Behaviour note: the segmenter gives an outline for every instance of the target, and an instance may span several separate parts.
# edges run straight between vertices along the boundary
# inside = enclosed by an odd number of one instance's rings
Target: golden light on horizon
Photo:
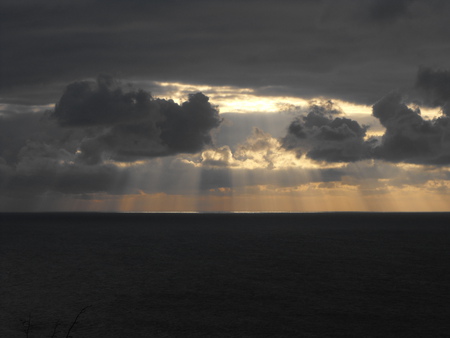
[[[395,189],[387,193],[365,195],[357,190],[333,189],[329,191],[314,191],[306,189],[298,189],[297,191],[283,194],[260,190],[259,193],[233,193],[217,194],[211,193],[195,195],[173,195],[162,193],[121,196],[114,201],[98,199],[90,201],[80,200],[76,204],[86,210],[97,211],[146,212],[289,212],[401,212],[449,212],[450,196],[443,194],[437,194],[418,190],[412,193],[401,189]]]

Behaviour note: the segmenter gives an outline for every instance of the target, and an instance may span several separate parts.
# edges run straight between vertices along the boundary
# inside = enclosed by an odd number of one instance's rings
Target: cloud
[[[211,130],[219,126],[221,119],[216,108],[210,103],[208,97],[200,93],[189,95],[188,100],[180,104],[171,101],[151,97],[149,93],[122,86],[110,77],[100,76],[96,82],[90,81],[76,82],[68,85],[54,111],[22,112],[9,110],[0,115],[0,185],[2,194],[32,193],[37,194],[47,191],[54,191],[70,194],[102,192],[117,194],[140,190],[137,186],[127,185],[127,180],[134,171],[119,162],[133,162],[140,159],[148,159],[186,153],[193,154],[212,144]]]
[[[317,166],[307,159],[303,158],[298,158],[294,153],[283,148],[279,138],[277,138],[257,127],[254,127],[251,133],[244,142],[238,144],[232,149],[226,145],[221,147],[211,148],[202,152],[199,161],[191,161],[192,164],[204,168],[215,168],[242,169],[250,170],[255,169],[279,170],[289,168],[311,168]]]
[[[444,114],[450,117],[450,71],[446,70],[437,70],[427,67],[420,67],[418,72],[415,86],[418,90],[424,100],[424,103],[433,107],[441,107]]]
[[[36,194],[48,191],[57,191],[65,193],[85,193],[103,191],[114,192],[114,182],[120,174],[121,170],[112,164],[101,164],[94,166],[86,165],[77,161],[77,151],[86,134],[84,130],[62,128],[50,117],[51,113],[49,111],[30,113],[12,112],[5,116],[0,116],[0,185],[2,194]]]
[[[376,21],[387,22],[393,21],[407,13],[409,7],[414,0],[398,0],[394,1],[388,0],[372,0],[369,7],[369,16],[372,20]]]
[[[218,110],[202,93],[191,94],[183,104],[153,97],[146,91],[122,84],[107,76],[100,76],[96,81],[79,81],[68,85],[53,111],[35,111],[26,109],[22,112],[13,112],[13,105],[0,115],[0,186],[2,195],[21,194],[38,195],[50,191],[66,194],[113,194],[144,193],[194,194],[216,190],[222,193],[264,188],[285,192],[292,188],[304,187],[311,183],[332,182],[320,186],[324,188],[335,186],[333,182],[380,193],[391,186],[402,186],[428,183],[435,178],[441,181],[449,180],[444,167],[450,164],[450,116],[443,115],[434,120],[426,120],[421,116],[419,108],[411,104],[413,100],[395,92],[386,95],[373,106],[373,116],[383,125],[384,135],[378,139],[367,137],[369,127],[347,116],[332,100],[313,101],[307,111],[297,110],[301,115],[293,120],[291,113],[243,115],[228,114],[227,123],[222,125]],[[416,87],[422,98],[434,106],[446,104],[448,97],[446,93],[447,72],[420,69]],[[217,128],[219,144],[214,148],[211,132]],[[420,169],[401,168],[405,163],[421,164]],[[439,190],[447,186],[441,184]]]
[[[235,153],[235,156],[239,161],[255,163],[259,168],[263,165],[270,169],[275,168],[276,162],[280,155],[280,145],[278,140],[274,139],[270,134],[266,133],[260,129],[254,128],[252,136],[248,138],[246,142],[238,146]]]
[[[75,160],[73,159],[81,141],[86,135],[85,130],[69,129],[61,128],[51,117],[51,111],[40,111],[38,112],[10,112],[6,115],[0,116],[0,156],[8,165],[17,166],[22,162],[24,158],[31,156],[37,158],[60,160],[60,155],[68,159],[67,155],[71,153],[71,160]]]
[[[450,164],[450,118],[447,116],[442,116],[434,120],[425,120],[421,117],[419,108],[413,109],[409,108],[403,101],[400,93],[391,93],[383,98],[373,106],[373,115],[379,119],[381,123],[386,129],[380,144],[375,150],[376,157],[389,161],[396,162],[443,165]]]
[[[95,164],[107,159],[119,161],[133,161],[141,158],[173,155],[179,153],[196,153],[212,142],[210,131],[220,125],[221,121],[217,110],[202,93],[190,94],[188,100],[180,105],[171,100],[155,99],[148,93],[142,90],[137,91],[133,90],[125,91],[110,76],[99,76],[96,82],[83,81],[70,84],[66,89],[56,106],[53,116],[62,127],[75,127],[86,128],[86,137],[80,145],[80,158],[87,163]]]
[[[151,116],[156,120],[158,116],[157,106],[152,102],[150,94],[141,90],[125,92],[119,86],[112,77],[105,75],[100,75],[95,82],[87,81],[75,82],[67,86],[62,96],[56,106],[53,117],[56,118],[61,126],[74,127],[105,125],[112,125],[134,121],[141,121]]]
[[[232,149],[236,149],[237,145],[244,143],[253,132],[254,128],[257,128],[271,134],[274,138],[279,138],[285,135],[287,126],[295,115],[289,112],[271,113],[261,112],[263,113],[241,114],[225,113],[221,115],[224,119],[218,131],[220,131],[214,135],[215,142],[217,146],[228,146]]]
[[[234,1],[154,1],[112,2],[106,7],[104,1],[43,1],[39,4],[31,1],[1,1],[2,33],[0,37],[0,85],[3,102],[34,104],[55,102],[63,86],[74,79],[82,79],[99,72],[117,75],[121,78],[216,85],[225,85],[254,89],[260,94],[285,96],[301,94],[304,99],[322,96],[372,105],[382,95],[393,88],[397,88],[410,79],[411,72],[420,64],[434,64],[449,68],[447,23],[450,9],[449,1],[435,0],[389,0],[293,1],[251,0],[241,3]]]
[[[312,104],[309,113],[296,118],[289,126],[287,135],[282,140],[282,144],[285,149],[295,151],[298,158],[305,154],[309,158],[319,161],[334,162],[351,162],[370,158],[373,140],[365,141],[367,126],[360,126],[358,122],[345,117],[335,117],[342,112],[330,101],[321,104]]]
[[[217,148],[207,150],[202,152],[201,159],[201,167],[211,167],[218,168],[222,167],[226,168],[228,167],[235,166],[236,162],[233,154],[229,146],[225,146]]]
[[[421,67],[418,72],[415,88],[410,94],[415,95],[420,94],[418,98],[403,95],[396,91],[385,96],[373,105],[373,117],[377,118],[385,129],[382,138],[367,138],[366,133],[369,127],[345,117],[341,117],[331,102],[319,105],[312,105],[308,114],[299,116],[289,125],[287,134],[282,140],[283,147],[288,150],[294,151],[299,157],[305,154],[307,158],[319,161],[334,162],[352,162],[367,159],[379,159],[392,162],[399,162],[432,165],[450,165],[450,117],[445,109],[450,97],[450,76],[448,71],[441,70],[437,71]],[[411,107],[406,103],[420,101],[421,98],[432,107],[441,106],[443,115],[433,120],[423,119],[418,105]]]

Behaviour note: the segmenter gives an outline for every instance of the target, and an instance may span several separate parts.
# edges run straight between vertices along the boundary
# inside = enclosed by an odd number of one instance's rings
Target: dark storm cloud
[[[409,108],[402,100],[401,94],[393,93],[383,98],[373,106],[373,115],[379,119],[381,123],[386,129],[382,139],[381,145],[375,149],[376,156],[382,159],[395,162],[400,162],[443,165],[450,164],[450,118],[446,116],[442,116],[432,121],[422,119],[419,108],[413,109]]]
[[[433,107],[442,107],[442,110],[445,115],[450,116],[450,71],[446,70],[437,70],[426,67],[420,67],[417,77],[416,87],[422,95],[424,99],[424,103]]]
[[[377,102],[373,107],[373,114],[386,129],[379,146],[374,149],[375,157],[394,162],[400,162],[436,165],[450,165],[450,123],[449,104],[450,96],[450,71],[441,69],[437,70],[427,67],[420,67],[418,71],[415,86],[408,96],[403,97],[399,92],[390,93]],[[419,102],[428,106],[441,108],[442,115],[432,120],[427,120],[422,117],[419,107],[408,107],[407,102]]]
[[[101,162],[104,156],[114,160],[131,161],[144,157],[166,156],[181,153],[195,153],[212,143],[210,133],[211,129],[218,127],[221,121],[218,115],[218,110],[209,103],[209,98],[200,93],[189,95],[189,100],[179,105],[171,100],[153,99],[150,94],[143,91],[124,91],[112,78],[105,76],[100,76],[96,82],[83,81],[74,83],[68,86],[56,106],[53,116],[62,127],[102,127],[96,131],[89,130],[90,136],[85,138],[80,147],[81,157],[85,162],[93,164]]]
[[[450,97],[450,73],[445,70],[435,70],[421,67],[418,72],[415,88],[407,95],[403,95],[398,92],[393,92],[385,96],[373,105],[373,117],[377,118],[385,130],[381,140],[366,138],[367,126],[360,126],[357,122],[344,117],[335,117],[338,112],[334,111],[331,104],[318,106],[313,104],[308,114],[297,117],[289,126],[287,135],[282,139],[283,147],[296,152],[298,156],[304,154],[311,159],[330,162],[352,162],[370,158],[396,162],[436,165],[450,165],[450,119],[447,108]],[[434,107],[442,107],[442,116],[432,120],[427,120],[422,117],[419,106],[412,107],[407,106],[408,102],[423,101]]]
[[[265,95],[293,94],[305,97],[325,96],[370,104],[393,88],[402,86],[419,64],[432,64],[449,68],[448,54],[450,46],[447,30],[450,6],[447,0],[403,0],[279,1],[264,0],[236,1],[79,1],[71,2],[41,0],[43,1],[3,1],[0,10],[2,14],[0,40],[0,88],[3,102],[34,104],[56,102],[57,90],[73,79],[83,79],[100,72],[127,79],[135,78],[250,87]]]
[[[152,104],[150,94],[141,90],[137,91],[125,92],[118,86],[110,76],[100,75],[96,83],[87,81],[77,82],[68,85],[66,89],[55,108],[54,116],[62,126],[79,126],[110,125],[122,123],[135,120],[143,120],[149,115],[156,115],[156,119],[158,118],[156,105]]]
[[[344,117],[335,117],[341,113],[331,102],[327,102],[323,105],[313,104],[308,114],[298,117],[289,125],[287,134],[282,140],[283,148],[295,151],[298,157],[306,153],[306,156],[314,160],[332,162],[349,162],[361,160],[371,156],[371,147],[372,141],[365,141],[367,126],[360,126],[358,122]]]

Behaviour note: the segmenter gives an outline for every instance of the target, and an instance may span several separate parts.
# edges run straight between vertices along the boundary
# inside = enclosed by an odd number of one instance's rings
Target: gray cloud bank
[[[425,120],[421,115],[419,107],[411,108],[406,103],[416,100],[404,97],[398,92],[390,93],[373,105],[373,114],[386,129],[380,141],[375,138],[366,139],[367,126],[362,126],[357,122],[344,117],[336,117],[339,113],[331,104],[319,106],[313,106],[308,114],[297,118],[289,126],[287,135],[283,139],[284,148],[295,151],[300,157],[304,152],[310,159],[329,162],[352,162],[367,159],[378,159],[395,162],[436,165],[450,165],[450,118],[448,110],[448,101],[450,97],[450,72],[422,67],[417,74],[416,87],[420,94],[419,98],[429,106],[441,108],[442,116],[433,120]]]
[[[39,112],[9,112],[0,116],[0,187],[3,192],[37,191],[54,190],[66,193],[84,193],[102,191],[121,194],[126,187],[120,182],[129,172],[117,166],[111,162],[131,162],[143,159],[162,157],[185,153],[190,154],[195,153],[212,144],[211,130],[218,127],[221,122],[218,111],[209,101],[208,97],[200,93],[190,94],[188,100],[180,104],[167,100],[155,98],[145,91],[125,88],[108,76],[101,76],[95,81],[74,82],[67,87],[53,111]]]
[[[0,88],[3,102],[31,104],[54,103],[63,86],[74,79],[83,79],[99,72],[113,74],[123,79],[133,78],[250,87],[265,95],[298,95],[305,98],[323,96],[368,104],[372,104],[388,91],[401,86],[411,79],[410,73],[421,64],[450,67],[448,58],[450,47],[448,33],[449,2],[445,0],[333,0],[301,1],[281,0],[218,1],[202,0],[185,1],[95,0],[69,1],[42,0],[38,1],[19,1],[3,0],[0,5],[2,15],[0,35]]]

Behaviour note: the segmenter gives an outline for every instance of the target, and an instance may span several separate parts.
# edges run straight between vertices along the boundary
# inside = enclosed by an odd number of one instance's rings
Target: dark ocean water
[[[368,213],[288,214],[66,214],[0,214],[0,337],[26,337],[22,320],[32,319],[29,337],[50,337],[56,321],[60,321],[55,337],[65,337],[68,329],[81,309],[90,306],[81,316],[71,332],[72,337],[390,337],[450,337],[450,214],[374,214]]]

